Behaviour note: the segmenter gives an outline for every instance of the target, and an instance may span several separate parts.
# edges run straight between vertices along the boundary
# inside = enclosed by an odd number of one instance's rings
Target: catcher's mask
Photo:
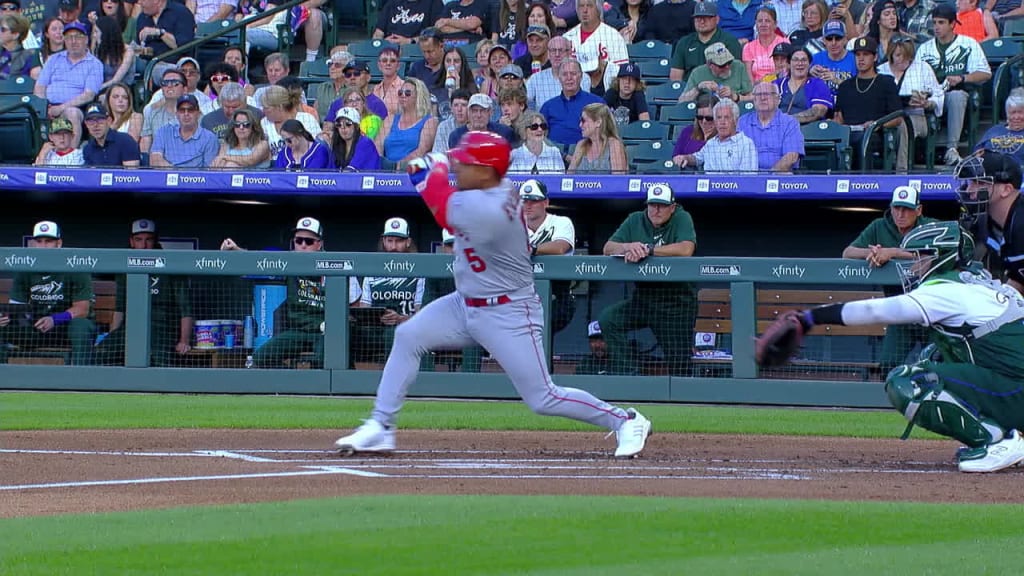
[[[957,180],[957,194],[961,209],[961,224],[968,229],[973,229],[974,225],[987,216],[993,188],[997,184],[1009,184],[1018,189],[1021,184],[1021,168],[1014,159],[1000,153],[989,150],[979,150],[961,161],[955,168],[954,173]]]
[[[959,265],[970,260],[974,246],[973,239],[961,229],[957,222],[947,221],[921,225],[908,232],[901,244],[902,249],[913,254],[914,258],[907,260],[897,260],[896,264],[903,288],[907,292],[921,285],[926,279],[935,274],[954,269]]]

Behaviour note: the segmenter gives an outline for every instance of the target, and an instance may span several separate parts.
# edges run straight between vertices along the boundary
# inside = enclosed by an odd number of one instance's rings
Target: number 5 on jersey
[[[464,252],[470,267],[473,272],[479,273],[485,271],[487,267],[485,262],[482,258],[475,254],[475,250],[472,248],[465,248]]]

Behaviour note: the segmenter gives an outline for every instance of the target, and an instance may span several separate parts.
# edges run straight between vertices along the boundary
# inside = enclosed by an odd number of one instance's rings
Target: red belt
[[[505,294],[500,296],[491,298],[466,298],[465,301],[466,306],[471,307],[485,307],[506,304],[512,302],[511,298]]]

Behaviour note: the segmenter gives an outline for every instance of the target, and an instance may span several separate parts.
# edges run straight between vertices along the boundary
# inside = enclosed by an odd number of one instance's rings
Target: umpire
[[[692,355],[693,329],[696,313],[696,290],[692,283],[678,282],[638,282],[631,297],[604,310],[600,316],[599,322],[607,347],[613,374],[633,374],[637,372],[636,358],[631,357],[627,336],[629,331],[650,327],[661,348],[671,375],[689,375]],[[688,257],[694,255],[696,243],[695,229],[691,215],[675,202],[673,191],[667,184],[654,184],[647,190],[646,210],[631,213],[604,246],[603,253],[609,256],[622,256],[627,263],[639,263],[652,256],[667,257]]]

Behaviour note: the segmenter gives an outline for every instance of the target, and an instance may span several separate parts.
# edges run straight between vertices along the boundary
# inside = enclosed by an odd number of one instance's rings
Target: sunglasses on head
[[[160,85],[163,87],[169,87],[180,86],[184,84],[184,82],[178,79],[165,79],[167,80],[162,80]]]
[[[224,74],[220,74],[211,76],[210,80],[214,82],[227,82],[231,80],[231,76]]]
[[[548,127],[546,123],[533,123],[528,126],[529,129],[534,130],[546,130]]]
[[[247,121],[235,121],[234,123],[233,121],[233,126],[237,128],[251,128],[252,124],[251,122]]]
[[[314,238],[304,237],[294,237],[293,241],[297,245],[304,245],[311,246],[315,244],[318,240]]]
[[[404,89],[398,91],[399,96],[411,97],[415,94],[414,90],[408,89]]]

